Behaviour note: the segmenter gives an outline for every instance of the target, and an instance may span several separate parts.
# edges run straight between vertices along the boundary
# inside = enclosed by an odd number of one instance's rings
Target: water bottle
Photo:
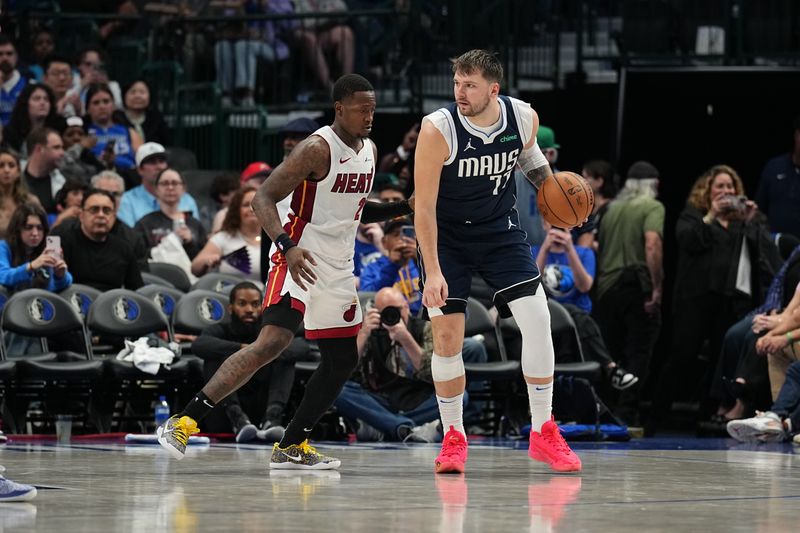
[[[166,400],[166,396],[159,396],[159,400],[155,407],[154,414],[155,421],[156,427],[160,427],[162,425],[167,421],[170,416],[170,407]]]

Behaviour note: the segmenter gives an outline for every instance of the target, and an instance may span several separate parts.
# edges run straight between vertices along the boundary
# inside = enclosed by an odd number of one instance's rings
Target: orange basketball
[[[582,176],[572,172],[558,172],[546,179],[539,190],[537,196],[537,205],[544,219],[554,226],[563,229],[569,229],[583,222],[592,212],[594,205],[594,195],[590,186]]]

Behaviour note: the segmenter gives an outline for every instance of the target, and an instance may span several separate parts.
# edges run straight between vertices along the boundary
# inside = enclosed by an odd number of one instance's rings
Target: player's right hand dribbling
[[[310,285],[314,284],[317,277],[311,266],[316,266],[317,264],[310,252],[302,248],[296,246],[291,248],[285,253],[288,269],[295,283],[304,291],[308,290],[304,282],[305,281]]]
[[[423,297],[423,305],[428,308],[435,308],[442,307],[445,305],[448,294],[448,289],[447,284],[442,274],[434,274],[426,277],[424,282]]]

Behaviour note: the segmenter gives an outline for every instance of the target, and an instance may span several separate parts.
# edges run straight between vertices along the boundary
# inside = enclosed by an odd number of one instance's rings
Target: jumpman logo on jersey
[[[471,145],[471,138],[469,138],[468,142],[463,151],[464,152],[465,152],[470,149],[475,150],[477,149]]]
[[[508,228],[509,230],[517,227],[512,221],[510,217],[508,219]]]

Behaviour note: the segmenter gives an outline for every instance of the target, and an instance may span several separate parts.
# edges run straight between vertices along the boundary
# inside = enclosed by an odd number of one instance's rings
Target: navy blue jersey
[[[451,148],[451,153],[442,170],[437,205],[437,220],[473,224],[495,220],[508,214],[515,206],[516,187],[513,172],[523,145],[521,133],[509,98],[501,95],[498,99],[501,106],[501,119],[496,130],[488,135],[469,124],[466,118],[459,114],[455,102],[437,112],[450,113],[448,122],[454,129],[456,142]]]

